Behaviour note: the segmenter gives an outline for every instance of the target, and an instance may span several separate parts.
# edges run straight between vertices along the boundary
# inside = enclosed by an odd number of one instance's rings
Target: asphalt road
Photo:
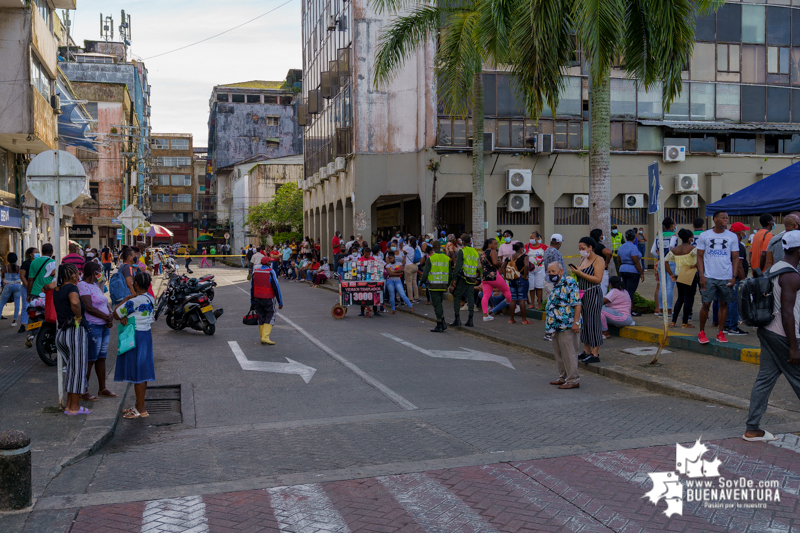
[[[272,334],[276,346],[261,346],[257,328],[240,324],[249,306],[248,284],[241,269],[215,268],[219,285],[213,305],[224,309],[214,337],[191,331],[171,331],[161,319],[153,327],[157,386],[180,386],[180,413],[154,414],[148,419],[121,420],[113,441],[93,456],[66,469],[48,485],[37,505],[40,520],[61,518],[75,508],[294,485],[543,459],[657,446],[674,446],[674,442],[731,438],[743,432],[745,411],[660,395],[591,374],[582,374],[580,389],[560,390],[548,383],[557,376],[554,362],[458,332],[430,333],[431,322],[405,314],[369,318],[359,317],[352,307],[344,320],[334,320],[329,313],[337,295],[302,284],[282,282],[284,302]],[[763,420],[767,427],[800,429],[791,419],[767,414]],[[432,307],[422,304],[416,312],[432,314]],[[36,512],[27,529],[36,524]]]

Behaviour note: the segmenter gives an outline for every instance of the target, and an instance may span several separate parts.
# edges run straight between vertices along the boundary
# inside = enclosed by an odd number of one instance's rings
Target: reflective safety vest
[[[623,243],[623,238],[622,236],[619,232],[615,235],[612,234],[611,238],[612,248],[613,251],[616,255],[617,250],[621,247]]]
[[[275,293],[272,284],[272,271],[269,267],[264,269],[254,269],[252,278],[253,280],[253,294],[254,298],[265,299],[271,299],[275,298]]]
[[[467,281],[474,283],[474,282],[477,277],[479,254],[474,248],[465,246],[462,250],[463,256],[463,263],[462,272]]]
[[[430,261],[431,265],[430,271],[427,280],[427,286],[429,290],[436,291],[445,291],[449,284],[449,272],[450,260],[447,255],[440,253],[435,253],[429,256],[428,261]]]

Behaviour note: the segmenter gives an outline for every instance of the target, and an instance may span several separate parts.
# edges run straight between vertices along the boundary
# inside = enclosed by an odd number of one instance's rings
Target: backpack
[[[770,271],[766,276],[758,269],[754,269],[754,277],[743,280],[739,283],[737,303],[739,313],[747,325],[753,327],[764,327],[770,324],[774,317],[774,304],[773,279],[784,273],[797,272],[794,268],[788,267],[774,272]]]
[[[419,248],[415,248],[413,259],[413,263],[418,264],[420,261],[422,256],[421,251]]]
[[[518,279],[521,277],[521,272],[517,269],[516,262],[513,258],[509,258],[506,267],[504,277],[505,279],[510,281]]]
[[[130,292],[122,272],[124,265],[112,275],[109,281],[109,291],[111,300],[113,305],[116,306],[125,298],[130,295]]]

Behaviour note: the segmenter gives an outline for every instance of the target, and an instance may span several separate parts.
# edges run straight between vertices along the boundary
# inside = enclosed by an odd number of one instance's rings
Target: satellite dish
[[[37,200],[47,205],[65,205],[77,200],[88,186],[87,177],[82,164],[76,157],[68,152],[60,150],[48,150],[37,155],[28,166],[26,173],[26,183],[28,188]]]

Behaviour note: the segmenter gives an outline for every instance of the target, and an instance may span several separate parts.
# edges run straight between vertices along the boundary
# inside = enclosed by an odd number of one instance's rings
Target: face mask
[[[41,257],[40,253],[35,253],[34,256],[34,258],[38,258]]]
[[[505,237],[504,240],[505,243],[510,243],[511,239],[510,237]]]
[[[559,279],[560,281],[560,277],[559,275],[551,274],[548,276],[549,281],[554,284],[558,283]]]
[[[589,256],[590,252],[589,250],[581,250],[580,253],[581,257],[586,258]]]
[[[613,230],[610,232],[614,235],[618,234],[618,230]]]
[[[534,239],[530,239],[529,242],[531,244],[537,244],[538,242],[538,241]]]
[[[429,237],[428,239],[427,237],[425,240],[426,243],[429,243],[430,241]]]
[[[604,242],[605,240],[605,236],[601,236],[600,241],[600,242]]]

